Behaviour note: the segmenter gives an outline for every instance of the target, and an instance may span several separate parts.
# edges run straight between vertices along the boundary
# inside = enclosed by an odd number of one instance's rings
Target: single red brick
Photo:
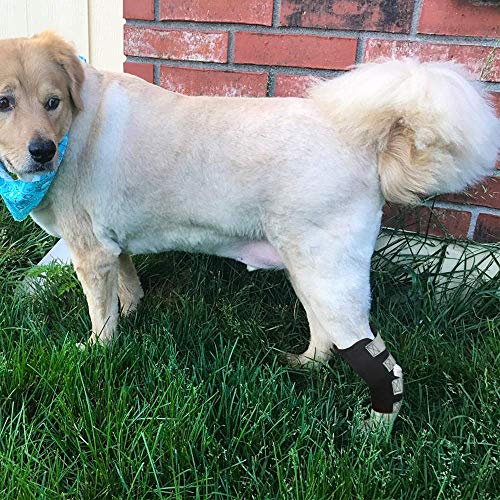
[[[236,33],[235,42],[235,62],[252,64],[290,66],[335,69],[345,69],[355,63],[357,40],[350,38],[341,38],[310,35],[297,35],[265,34],[246,32]]]
[[[500,216],[491,214],[479,214],[476,224],[474,232],[474,240],[485,243],[495,243],[500,241]]]
[[[180,60],[222,62],[227,62],[228,32],[181,30],[183,29],[169,29],[147,28],[125,25],[124,30],[124,51],[126,55]]]
[[[169,0],[161,0],[160,7],[160,19],[165,20],[186,20],[210,22],[226,22],[250,24],[265,25],[269,26],[272,24],[273,6],[273,0],[249,0],[245,1],[233,0],[185,0],[181,2],[176,2]]]
[[[500,64],[499,51],[492,47],[465,45],[452,45],[392,40],[368,39],[366,47],[364,61],[372,61],[381,58],[400,58],[412,56],[416,56],[423,61],[439,61],[454,60],[466,66],[476,78],[487,81],[500,81]]]
[[[153,83],[154,69],[153,64],[146,63],[124,62],[124,72],[127,73],[138,76],[148,82]]]
[[[251,97],[262,97],[266,96],[268,75],[265,73],[258,73],[223,71],[209,70],[162,66],[160,72],[160,85],[169,90],[190,95],[244,96]]]
[[[299,75],[277,74],[275,82],[275,96],[280,97],[306,97],[308,89],[316,83],[320,81],[320,79],[309,75]]]
[[[470,0],[424,0],[420,18],[418,30],[422,33],[468,36],[495,37],[499,36],[500,32],[500,10],[497,5],[482,5],[478,2],[473,2]]]
[[[439,198],[449,202],[470,204],[492,208],[500,209],[500,177],[491,177],[476,186],[469,188],[465,193],[455,194],[450,194],[439,197]]]
[[[471,220],[471,212],[450,209],[436,208],[431,209],[425,206],[421,206],[414,208],[407,208],[392,204],[384,206],[384,211],[382,225],[388,227],[416,232],[422,234],[428,234],[441,237],[446,236],[451,236],[457,238],[466,238]]]
[[[123,17],[126,19],[135,19],[154,20],[154,0],[123,0]]]
[[[294,0],[282,0],[281,7],[280,22],[281,26],[294,26],[327,28],[353,30],[363,30],[408,33],[410,29],[414,0],[373,0],[360,2],[359,0],[304,0],[300,1]]]

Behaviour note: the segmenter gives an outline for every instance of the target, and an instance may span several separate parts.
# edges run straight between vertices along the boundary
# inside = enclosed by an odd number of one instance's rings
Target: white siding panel
[[[0,0],[0,10],[1,14],[0,23],[0,38],[5,38],[22,37],[28,35],[27,26],[27,0]]]
[[[90,60],[91,64],[100,69],[104,69],[117,72],[122,72],[124,59],[123,50],[123,0],[89,0],[89,29],[90,51]]]
[[[4,38],[24,36],[29,36],[48,29],[54,30],[70,41],[74,42],[78,52],[88,58],[89,54],[89,39],[88,0],[0,0],[0,37]]]

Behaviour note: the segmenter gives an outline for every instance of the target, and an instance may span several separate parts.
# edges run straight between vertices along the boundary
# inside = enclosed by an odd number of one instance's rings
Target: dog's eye
[[[55,110],[59,105],[60,101],[60,99],[53,97],[46,102],[45,108],[49,111]]]
[[[13,103],[13,98],[7,97],[1,97],[0,100],[0,111],[6,111],[10,110],[13,106],[14,102]]]

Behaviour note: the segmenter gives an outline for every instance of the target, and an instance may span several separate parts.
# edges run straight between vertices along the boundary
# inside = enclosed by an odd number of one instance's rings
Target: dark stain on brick
[[[339,4],[346,4],[346,0],[288,0],[288,4],[292,6],[292,12],[285,17],[287,26],[298,27],[303,26],[303,18],[310,14],[314,14],[318,17],[324,16],[338,19],[338,24],[346,29],[360,30],[373,29],[373,27],[367,28],[370,24],[370,19],[379,11],[381,15],[377,18],[375,29],[378,31],[394,31],[394,27],[399,31],[405,28],[409,28],[413,6],[413,2],[406,0],[350,0],[350,2],[357,11],[356,13],[333,14],[335,7]]]
[[[500,239],[500,227],[492,227],[482,221],[480,216],[478,219],[474,233],[474,239],[479,242],[484,243],[497,243]]]
[[[301,27],[302,25],[302,9],[300,9],[286,16],[286,22],[287,26],[294,27]]]
[[[488,242],[489,238],[489,235],[487,231],[482,227],[476,227],[475,234],[474,232],[474,237],[477,241],[482,242]]]
[[[484,6],[499,6],[500,2],[500,0],[469,0],[469,2],[475,5]]]
[[[383,26],[378,26],[378,28],[383,29],[383,27],[389,25],[401,26],[400,10],[398,2],[391,0],[382,0],[380,7],[383,14],[383,18],[382,24]]]

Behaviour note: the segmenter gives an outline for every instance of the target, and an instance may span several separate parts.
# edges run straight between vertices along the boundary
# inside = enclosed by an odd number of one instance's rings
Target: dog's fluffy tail
[[[311,89],[310,95],[330,117],[339,133],[348,144],[364,151],[368,148],[376,152],[382,192],[386,200],[406,204],[415,204],[421,197],[440,193],[460,191],[494,171],[500,136],[499,122],[480,88],[472,82],[462,67],[453,63],[420,63],[412,58],[406,60],[364,64],[340,77],[321,83]]]

